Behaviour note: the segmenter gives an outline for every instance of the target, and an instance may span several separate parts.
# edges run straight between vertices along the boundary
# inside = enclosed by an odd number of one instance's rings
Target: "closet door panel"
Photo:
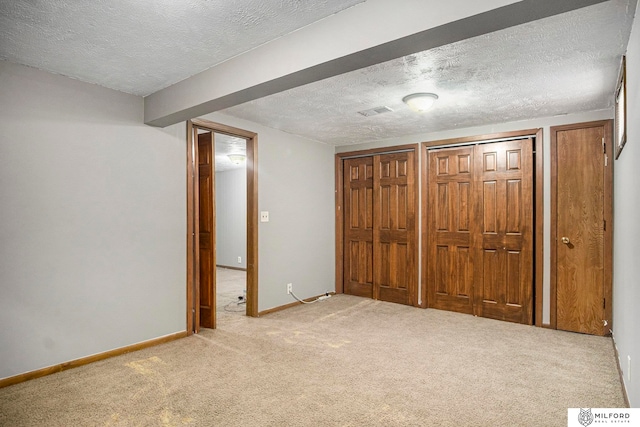
[[[374,245],[374,297],[381,300],[410,305],[417,305],[417,272],[415,231],[416,223],[416,211],[414,177],[414,152],[401,152],[374,156],[374,231],[373,235]]]
[[[428,293],[427,302],[429,307],[468,313],[472,313],[473,279],[473,268],[474,259],[472,227],[475,220],[473,206],[474,187],[473,176],[473,147],[430,150],[428,157],[428,188],[424,190],[428,191],[427,222],[428,255],[426,264],[428,283]]]
[[[373,298],[374,259],[373,226],[373,159],[369,157],[345,160],[344,167],[344,216],[345,220],[344,241],[345,245],[344,252],[344,292],[348,294]]]
[[[532,323],[533,267],[533,191],[532,176],[533,170],[532,139],[526,139],[430,150],[427,154],[427,203],[426,257],[425,262],[427,284],[427,306],[431,307],[528,324]]]
[[[532,324],[533,266],[533,197],[532,178],[533,168],[532,139],[517,140],[475,145],[474,152],[476,165],[475,170],[477,219],[481,221],[475,249],[477,256],[484,261],[475,264],[475,282],[474,313],[480,316],[528,324]]]

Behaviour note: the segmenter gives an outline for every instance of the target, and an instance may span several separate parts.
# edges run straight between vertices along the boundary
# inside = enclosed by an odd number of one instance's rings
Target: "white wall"
[[[613,294],[614,337],[619,353],[621,366],[631,406],[640,408],[640,250],[640,192],[638,188],[638,164],[640,164],[640,24],[637,13],[627,51],[627,142],[618,160],[615,161],[614,176],[614,267],[613,277],[614,283]]]
[[[333,147],[219,113],[214,113],[201,118],[258,133],[258,211],[269,211],[270,219],[269,223],[259,223],[258,237],[259,241],[259,311],[294,302],[293,298],[286,293],[286,283],[293,283],[293,289],[298,297],[305,298],[335,290],[335,276],[334,153]]]
[[[246,167],[215,173],[216,221],[216,264],[226,266],[246,269],[246,245],[247,241],[246,202]],[[241,262],[236,261],[241,256]]]
[[[184,330],[186,298],[185,126],[180,124],[161,130],[143,125],[143,102],[140,98],[25,67],[0,61],[0,326],[0,379]]]
[[[336,147],[336,153],[343,152],[405,144],[412,144],[422,142],[469,136],[491,134],[501,132],[543,128],[544,194],[544,237],[543,248],[544,252],[543,297],[543,323],[548,324],[550,320],[550,182],[550,127],[559,125],[609,119],[613,117],[613,110],[603,110],[583,113],[499,124],[414,135],[357,145]]]

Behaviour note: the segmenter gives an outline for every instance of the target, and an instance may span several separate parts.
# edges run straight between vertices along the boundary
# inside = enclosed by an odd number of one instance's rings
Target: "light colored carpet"
[[[221,267],[216,267],[216,307],[218,320],[224,321],[226,315],[243,315],[247,312],[245,303],[237,304],[240,302],[238,296],[246,297],[245,288],[246,290],[246,271],[234,270]]]
[[[339,294],[321,303],[299,306],[259,318],[232,316],[216,330],[204,330],[202,334],[6,388],[0,390],[0,426],[10,426],[567,426],[567,407],[624,407],[611,339],[531,327],[436,310],[425,310]]]

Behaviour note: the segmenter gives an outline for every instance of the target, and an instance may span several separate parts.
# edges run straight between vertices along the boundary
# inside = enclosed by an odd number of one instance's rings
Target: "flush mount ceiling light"
[[[239,165],[245,161],[246,160],[246,156],[243,154],[229,154],[228,157],[231,162],[235,165]]]
[[[424,112],[431,108],[434,103],[438,98],[437,94],[429,93],[416,93],[405,96],[402,100],[413,110],[420,113]]]

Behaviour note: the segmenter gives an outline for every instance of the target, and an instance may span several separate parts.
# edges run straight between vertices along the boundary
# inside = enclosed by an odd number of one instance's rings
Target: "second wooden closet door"
[[[533,260],[532,139],[525,139],[430,151],[428,157],[428,210],[427,251],[428,303],[430,307],[473,314],[481,316],[528,324],[532,323]]]

